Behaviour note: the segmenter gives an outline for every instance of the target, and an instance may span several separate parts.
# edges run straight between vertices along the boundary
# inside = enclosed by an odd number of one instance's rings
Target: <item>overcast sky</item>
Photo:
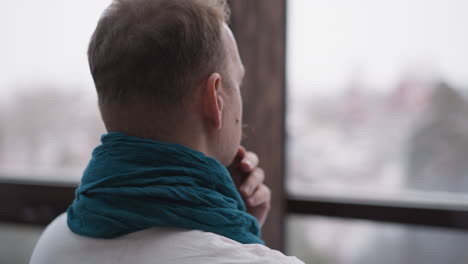
[[[361,0],[357,1],[341,0],[289,0],[288,15],[288,72],[289,88],[295,93],[333,93],[346,86],[352,78],[357,78],[377,89],[386,89],[393,86],[404,73],[414,68],[424,72],[439,76],[458,86],[468,86],[468,0]],[[3,1],[0,11],[0,91],[6,95],[14,89],[23,89],[34,83],[55,84],[64,89],[74,89],[81,88],[92,92],[92,83],[86,59],[86,49],[89,38],[103,9],[109,4],[110,0],[25,0],[21,1]]]
[[[95,27],[100,14],[110,2],[109,0],[27,0],[19,1],[3,1],[0,11],[0,31],[1,35],[0,62],[0,91],[10,93],[15,89],[25,89],[31,84],[55,84],[62,89],[75,89],[79,87],[86,89],[93,88],[92,81],[87,64],[86,51],[89,39]],[[91,89],[90,93],[95,92]]]
[[[346,0],[290,0],[288,12],[288,76],[290,89],[297,92],[328,93],[343,89],[351,79],[360,79],[365,84],[376,89],[388,89],[393,87],[402,76],[411,72],[443,79],[461,88],[468,88],[468,0],[462,0]]]

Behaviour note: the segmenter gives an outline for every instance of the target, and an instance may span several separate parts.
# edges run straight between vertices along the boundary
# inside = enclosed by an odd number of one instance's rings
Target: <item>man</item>
[[[303,263],[293,257],[287,257],[262,245],[259,229],[266,219],[270,205],[270,190],[263,183],[264,175],[258,164],[257,156],[241,147],[242,103],[240,91],[244,70],[233,34],[226,24],[229,12],[224,1],[203,0],[115,0],[101,17],[90,43],[88,52],[90,67],[98,95],[100,111],[108,133],[101,137],[102,144],[95,149],[90,162],[84,173],[74,201],[67,211],[48,226],[38,243],[31,259],[32,264],[57,263]]]

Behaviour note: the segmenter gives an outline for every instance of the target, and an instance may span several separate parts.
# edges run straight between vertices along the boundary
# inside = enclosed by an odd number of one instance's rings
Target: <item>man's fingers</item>
[[[261,227],[263,226],[265,222],[271,207],[269,203],[263,203],[256,207],[252,208],[249,210],[247,211],[251,211],[249,213],[253,215],[258,221]]]
[[[258,166],[259,162],[258,156],[253,152],[246,152],[246,153],[240,164],[241,166],[242,171],[246,172],[250,172],[251,171]]]
[[[237,156],[241,159],[243,159],[245,156],[247,152],[245,148],[242,146],[240,146],[238,150]]]
[[[232,164],[234,166],[238,166],[242,161],[245,157],[247,152],[245,148],[241,146],[240,146],[236,155]]]
[[[254,207],[258,206],[271,200],[271,191],[266,185],[262,184],[254,193],[251,197],[247,199],[247,202],[249,206]]]
[[[241,162],[245,157],[247,152],[245,148],[242,146],[240,146],[232,162],[228,167],[232,169],[237,168],[239,165],[240,167]]]
[[[259,168],[255,168],[248,176],[244,181],[239,189],[244,196],[246,197],[250,197],[259,186],[263,183],[265,176],[263,169]]]

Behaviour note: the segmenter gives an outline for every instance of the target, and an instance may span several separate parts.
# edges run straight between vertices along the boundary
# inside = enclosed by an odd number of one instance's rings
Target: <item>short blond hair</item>
[[[88,56],[90,68],[96,87],[101,111],[105,124],[107,114],[115,109],[128,108],[135,104],[148,104],[157,108],[158,112],[169,110],[175,107],[179,107],[192,93],[194,87],[211,73],[221,71],[225,63],[225,52],[222,37],[222,24],[228,22],[230,13],[226,0],[115,0],[104,12],[91,39],[88,50]]]

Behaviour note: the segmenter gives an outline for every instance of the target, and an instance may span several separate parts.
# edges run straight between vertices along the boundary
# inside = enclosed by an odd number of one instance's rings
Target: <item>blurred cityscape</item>
[[[464,90],[455,88],[445,83],[415,78],[405,78],[390,92],[377,92],[353,81],[340,95],[329,97],[318,98],[293,95],[288,107],[288,191],[295,194],[309,195],[322,187],[331,192],[353,195],[357,192],[367,192],[372,194],[391,193],[399,197],[405,190],[456,193],[466,193],[468,189],[468,147],[468,105]],[[364,221],[349,221],[318,217],[303,218],[291,217],[288,228],[290,253],[300,256],[307,263],[359,264],[374,263],[386,264],[403,263],[466,263],[468,259],[465,248],[468,243],[468,232],[372,223]]]
[[[85,89],[73,89],[74,93],[51,85],[37,85],[32,89],[26,89],[18,88],[18,93],[12,94],[8,100],[0,106],[0,177],[26,178],[36,180],[79,181],[82,172],[90,158],[92,149],[99,144],[100,136],[105,131],[98,111],[97,100],[90,96],[94,91],[90,90],[89,95],[80,91]]]
[[[288,174],[290,191],[297,193],[303,192],[303,186],[320,185],[339,188],[343,186],[347,188],[354,187],[371,189],[375,191],[386,191],[406,188],[435,191],[464,192],[468,191],[468,167],[464,161],[468,158],[468,123],[465,118],[468,108],[464,93],[444,83],[419,80],[415,79],[403,79],[394,89],[388,92],[380,92],[352,83],[340,95],[328,97],[317,97],[293,96],[289,103],[288,128]]]
[[[300,96],[292,97],[288,105],[288,185],[291,192],[302,193],[301,186],[322,185],[339,188],[359,187],[385,191],[406,188],[435,191],[466,192],[468,188],[467,166],[465,161],[468,156],[468,123],[465,119],[468,109],[464,93],[441,82],[433,82],[407,78],[403,80],[390,92],[377,92],[353,81],[341,94],[328,97]],[[17,89],[25,91],[11,95],[10,100],[0,106],[0,170],[6,172],[24,172],[30,174],[35,171],[44,171],[61,169],[81,171],[86,165],[93,148],[99,144],[99,136],[105,132],[99,114],[95,97],[84,94],[80,88],[71,92],[46,85],[39,85],[33,90]]]

